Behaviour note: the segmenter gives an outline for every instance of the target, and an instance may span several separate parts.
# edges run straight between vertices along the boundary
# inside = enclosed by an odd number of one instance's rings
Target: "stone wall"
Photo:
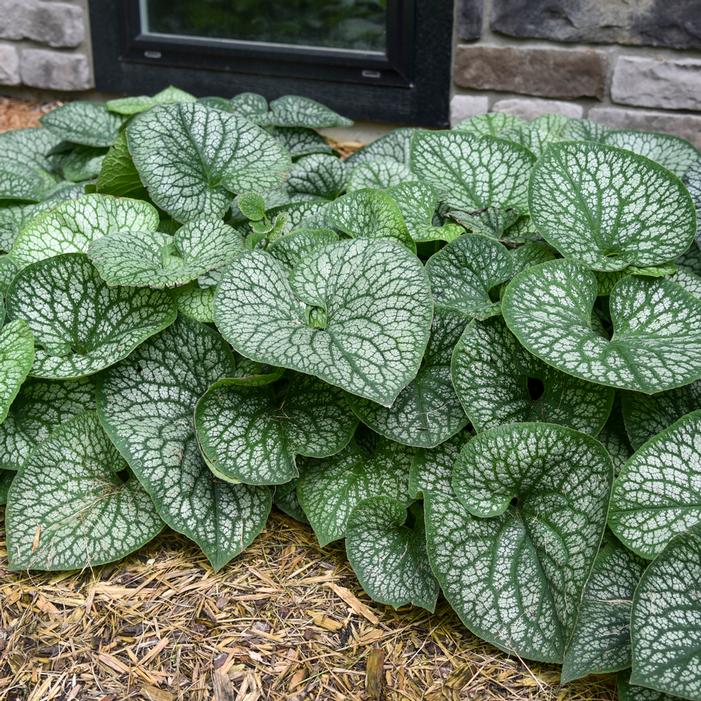
[[[588,118],[618,128],[650,129],[678,134],[701,147],[701,0],[457,0],[454,63],[455,92],[451,105],[451,121],[490,111],[502,111],[531,118],[549,112]]]
[[[94,86],[89,43],[87,0],[0,0],[0,86],[25,86],[35,88],[69,91],[79,91],[89,89]]]

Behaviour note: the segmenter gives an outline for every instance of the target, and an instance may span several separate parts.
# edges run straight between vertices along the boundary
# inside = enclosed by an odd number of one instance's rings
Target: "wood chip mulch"
[[[557,666],[528,663],[499,651],[471,635],[442,600],[435,615],[416,609],[395,610],[371,603],[359,587],[340,546],[320,549],[310,529],[276,512],[254,544],[219,573],[213,573],[199,550],[188,540],[167,530],[147,547],[120,562],[77,574],[8,573],[3,540],[0,532],[0,701],[419,701],[613,701],[615,694],[611,678],[597,678],[560,687]],[[56,105],[0,98],[0,130],[37,124],[38,117]]]

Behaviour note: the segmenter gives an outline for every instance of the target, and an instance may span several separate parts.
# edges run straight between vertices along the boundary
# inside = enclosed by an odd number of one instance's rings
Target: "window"
[[[122,0],[90,0],[91,23],[97,89],[109,92],[135,93],[154,92],[171,83],[199,95],[231,95],[243,91],[260,92],[270,99],[294,92],[312,97],[353,118],[438,126],[448,123],[452,21],[452,0]]]

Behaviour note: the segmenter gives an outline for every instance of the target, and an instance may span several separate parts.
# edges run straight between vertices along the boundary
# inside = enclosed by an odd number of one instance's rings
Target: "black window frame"
[[[388,0],[387,45],[386,54],[326,48],[147,34],[140,32],[139,0],[89,0],[96,89],[106,92],[126,94],[153,93],[172,83],[199,96],[212,95],[230,96],[243,91],[260,92],[270,100],[285,94],[301,94],[318,100],[343,114],[356,119],[428,126],[447,126],[449,119],[453,0]]]

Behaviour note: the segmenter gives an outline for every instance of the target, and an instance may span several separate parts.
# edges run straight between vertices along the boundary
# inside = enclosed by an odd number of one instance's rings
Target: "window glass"
[[[250,41],[268,43],[380,52],[386,51],[386,0],[141,0],[141,22],[144,33],[151,33],[215,39]]]

